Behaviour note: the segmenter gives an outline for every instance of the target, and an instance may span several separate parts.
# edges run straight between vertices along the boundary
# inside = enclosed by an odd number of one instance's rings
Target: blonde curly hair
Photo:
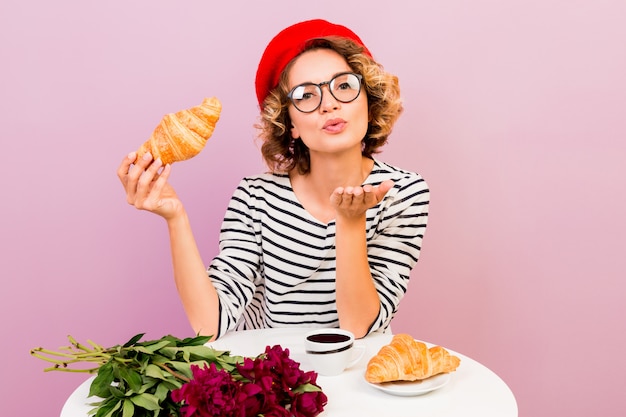
[[[344,57],[353,72],[362,75],[368,102],[369,122],[366,134],[362,141],[362,154],[368,158],[380,152],[380,148],[386,143],[394,125],[403,110],[398,79],[395,75],[386,72],[383,67],[362,51],[363,47],[348,39],[335,37],[325,37],[311,41],[303,52],[319,48],[327,48],[335,51]],[[258,138],[261,142],[261,154],[271,172],[288,172],[296,168],[300,174],[307,174],[310,170],[310,157],[308,149],[301,140],[293,140],[290,133],[291,122],[288,112],[290,101],[287,97],[289,91],[287,75],[295,59],[286,66],[281,75],[278,86],[271,91],[263,102],[259,122],[254,126],[259,130]]]

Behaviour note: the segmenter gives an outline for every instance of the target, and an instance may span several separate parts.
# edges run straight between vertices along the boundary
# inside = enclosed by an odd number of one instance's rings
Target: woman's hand
[[[365,214],[366,210],[373,207],[381,201],[389,190],[393,187],[394,183],[392,180],[388,180],[375,187],[369,184],[357,187],[340,187],[334,190],[330,198],[331,204],[335,209],[338,217],[351,218],[358,218]]]
[[[340,187],[334,190],[331,196],[330,201],[336,212],[336,303],[340,326],[353,332],[356,337],[362,337],[366,335],[368,330],[378,315],[380,307],[380,299],[371,274],[367,251],[366,222],[366,210],[377,205],[394,185],[393,180],[387,180],[376,187],[369,185],[354,187]]]
[[[160,159],[153,161],[152,156],[148,152],[138,161],[136,151],[126,156],[117,170],[117,174],[125,189],[128,203],[141,210],[149,211],[159,215],[169,220],[182,211],[182,204],[171,185],[167,182],[171,171],[171,164],[163,167]]]

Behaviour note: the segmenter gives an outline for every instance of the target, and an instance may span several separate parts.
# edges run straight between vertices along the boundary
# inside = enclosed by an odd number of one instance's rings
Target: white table
[[[423,395],[402,397],[382,392],[369,385],[364,378],[364,373],[368,360],[384,345],[390,342],[392,334],[374,333],[354,343],[366,345],[366,351],[363,357],[357,364],[340,375],[330,377],[318,376],[318,383],[328,398],[328,403],[320,417],[380,416],[461,417],[518,417],[518,412],[516,400],[510,389],[500,377],[479,362],[453,351],[451,353],[462,359],[458,369],[450,375],[450,381],[441,388]],[[301,363],[301,370],[311,370],[304,352],[303,337],[309,329],[283,328],[285,329],[265,329],[231,333],[210,344],[219,350],[230,350],[233,355],[255,356],[264,351],[266,346],[280,345],[285,348],[289,348],[291,358]],[[67,400],[61,412],[61,417],[86,417],[91,407],[87,404],[97,399],[87,397],[92,377],[78,387]]]

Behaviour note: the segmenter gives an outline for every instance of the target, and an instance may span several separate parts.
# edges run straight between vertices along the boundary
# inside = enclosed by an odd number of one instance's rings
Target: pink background
[[[424,174],[432,189],[431,219],[422,255],[393,328],[472,356],[498,373],[516,394],[520,416],[622,416],[626,414],[625,236],[626,232],[626,3],[621,0],[406,1],[402,2],[358,1],[279,2],[139,1],[6,1],[0,6],[0,114],[3,159],[0,165],[1,270],[4,286],[0,296],[2,416],[58,416],[65,399],[86,375],[42,372],[45,362],[29,357],[29,348],[65,346],[68,334],[105,345],[119,344],[143,331],[152,339],[171,333],[183,337],[191,334],[172,282],[167,238],[163,220],[127,206],[115,170],[122,157],[146,139],[163,114],[199,103],[204,96],[219,96],[224,106],[221,121],[203,154],[174,168],[172,180],[189,211],[206,263],[216,253],[218,228],[230,195],[240,177],[263,170],[252,127],[258,113],[252,81],[263,47],[278,30],[296,21],[320,16],[352,27],[388,70],[399,75],[407,108],[380,159]]]

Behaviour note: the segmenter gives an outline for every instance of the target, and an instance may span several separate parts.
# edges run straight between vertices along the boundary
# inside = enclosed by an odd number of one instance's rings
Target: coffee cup
[[[320,328],[308,332],[305,336],[304,344],[307,357],[311,364],[313,369],[319,374],[325,376],[333,376],[341,374],[344,370],[356,364],[361,358],[365,351],[365,345],[354,345],[354,334],[346,330],[335,328]]]

